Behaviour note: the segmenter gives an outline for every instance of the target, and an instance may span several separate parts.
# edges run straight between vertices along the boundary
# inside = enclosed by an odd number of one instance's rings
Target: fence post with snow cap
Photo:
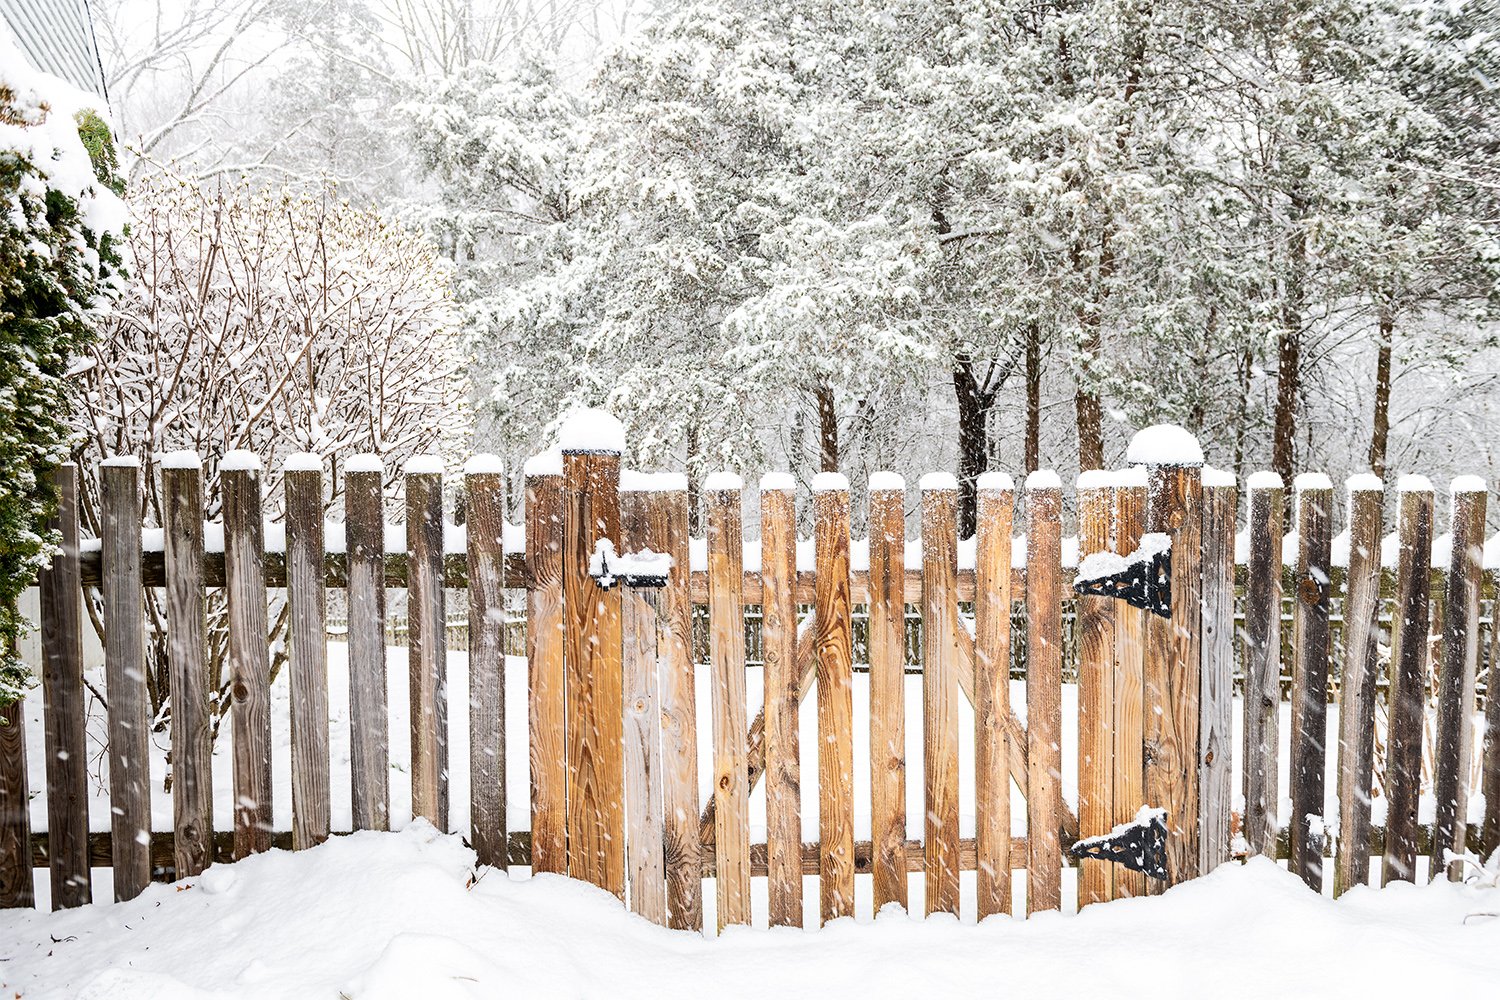
[[[423,817],[446,831],[448,798],[445,604],[442,567],[444,522],[442,504],[443,463],[438,457],[423,455],[408,460],[405,469],[409,644],[409,696],[410,708],[412,815]]]
[[[625,885],[622,734],[621,593],[618,587],[605,588],[590,572],[591,559],[617,545],[620,535],[619,475],[625,434],[618,421],[603,411],[585,410],[572,413],[562,426],[564,531],[563,535],[564,643],[567,701],[567,836],[568,874],[624,897]]]
[[[246,451],[230,451],[219,462],[225,541],[225,575],[228,618],[228,655],[234,759],[234,855],[236,859],[270,849],[273,818],[273,801],[267,595],[264,559],[264,531],[261,490],[261,465],[257,457]]]
[[[869,595],[868,656],[870,671],[870,749],[872,809],[872,863],[875,912],[890,901],[908,908],[908,876],[906,851],[905,676],[905,648],[904,557],[905,543],[904,480],[892,472],[875,472],[869,478]]]
[[[1170,618],[1154,612],[1146,616],[1144,688],[1144,766],[1145,805],[1165,809],[1168,832],[1166,885],[1173,885],[1197,875],[1199,856],[1198,801],[1198,760],[1200,677],[1201,506],[1203,454],[1195,437],[1182,428],[1159,424],[1136,433],[1130,444],[1126,461],[1148,467],[1146,531],[1170,537]],[[1152,881],[1147,888],[1159,892],[1163,883]]]
[[[1203,508],[1200,709],[1198,752],[1200,819],[1199,871],[1206,874],[1230,859],[1231,851],[1234,644],[1235,638],[1234,592],[1237,491],[1234,474],[1203,466]]]
[[[1298,561],[1294,605],[1294,664],[1290,742],[1291,846],[1288,870],[1300,876],[1314,891],[1322,891],[1326,821],[1324,801],[1327,735],[1327,702],[1330,645],[1329,624],[1331,587],[1332,485],[1326,474],[1304,473],[1294,480],[1297,520]]]
[[[1249,854],[1275,856],[1277,834],[1279,726],[1281,645],[1284,486],[1277,473],[1262,471],[1248,476],[1247,531],[1248,539],[1245,616],[1245,662],[1242,770],[1245,806],[1242,826]]]
[[[204,533],[201,459],[195,452],[174,452],[161,457],[165,579],[167,594],[169,677],[171,705],[171,746],[175,868],[179,877],[199,874],[214,860],[212,823],[211,718],[206,650],[207,638],[203,567]]]
[[[285,464],[286,524],[286,560],[290,645],[293,849],[305,849],[327,840],[331,829],[328,668],[327,657],[326,590],[324,571],[323,461],[316,454],[304,453],[289,456]]]
[[[842,474],[823,472],[813,479],[814,541],[816,568],[814,627],[816,631],[818,732],[820,909],[823,922],[854,914],[853,716],[852,607],[850,589],[850,504],[848,480]]]
[[[528,717],[532,866],[534,872],[567,873],[566,798],[568,763],[565,734],[566,674],[564,659],[565,619],[563,601],[563,497],[561,453],[553,451],[532,457],[524,465],[525,490],[526,650],[528,669]]]
[[[796,598],[796,546],[795,495],[788,482],[780,479],[761,483],[760,510],[764,670],[763,751],[766,807],[769,920],[771,926],[803,926],[800,802],[800,758],[798,716],[802,690]]]
[[[345,542],[347,565],[348,662],[350,705],[351,798],[353,830],[389,830],[389,742],[386,635],[385,527],[383,495],[384,466],[378,456],[367,454],[353,456],[344,464]]]
[[[1391,675],[1388,690],[1388,734],[1385,783],[1387,806],[1382,885],[1398,880],[1414,881],[1418,842],[1418,823],[1428,635],[1430,619],[1430,575],[1432,536],[1433,494],[1431,483],[1423,476],[1407,475],[1398,480],[1399,510],[1399,560],[1393,616]]]
[[[1467,816],[1468,782],[1473,748],[1472,719],[1474,711],[1478,659],[1479,613],[1486,507],[1486,484],[1477,476],[1460,476],[1451,484],[1450,553],[1445,593],[1441,668],[1437,682],[1438,710],[1435,737],[1433,794],[1436,800],[1436,817],[1431,852],[1431,876],[1436,879],[1446,866],[1449,879],[1456,881],[1462,879],[1462,866],[1458,861],[1445,865],[1445,851],[1461,854],[1467,850]],[[1491,689],[1490,698],[1500,695]]]
[[[742,598],[743,564],[742,487],[723,476],[715,483],[723,488],[705,491],[707,503],[706,531],[707,535],[714,762],[716,917],[719,931],[731,924],[751,923],[748,797],[746,664]],[[788,488],[788,484],[773,479],[771,488]]]
[[[925,848],[925,912],[959,913],[959,829],[958,674],[957,525],[958,483],[947,473],[929,473],[920,479],[921,507],[923,638],[923,701]]]
[[[471,841],[480,863],[504,869],[508,867],[508,828],[506,806],[504,606],[504,477],[500,459],[488,453],[472,456],[464,465],[465,493],[468,502],[465,525],[468,586],[468,664],[470,815]]]
[[[1009,689],[1011,640],[1011,538],[1015,488],[1009,476],[1002,473],[984,473],[977,480],[977,529],[975,575],[975,641],[974,672],[977,910],[980,919],[995,913],[1010,913],[1012,907],[1010,769]]]
[[[1026,480],[1026,613],[1028,622],[1026,687],[1027,707],[1027,913],[1061,909],[1061,880],[1062,850],[1059,836],[1063,812],[1061,781],[1061,715],[1062,657],[1061,590],[1061,487],[1056,472],[1041,470],[1031,473]]]
[[[662,739],[663,714],[660,702],[658,660],[663,651],[659,649],[658,599],[654,589],[625,587],[621,595],[622,621],[622,675],[624,714],[624,784],[628,894],[630,910],[661,926],[667,926],[667,877],[665,868]],[[626,552],[650,548],[658,544],[652,537],[647,493],[633,488],[630,472],[621,472],[621,543]]]
[[[1114,635],[1111,598],[1101,595],[1079,594],[1076,607],[1078,728],[1078,801],[1080,837],[1089,838],[1107,834],[1115,826],[1113,794],[1113,723]],[[1110,550],[1110,517],[1113,498],[1113,475],[1102,470],[1088,470],[1079,476],[1077,487],[1078,549],[1080,568],[1090,556]],[[1100,859],[1084,859],[1078,863],[1078,903],[1081,907],[1113,898],[1113,865]]]
[[[1338,832],[1334,886],[1335,895],[1368,881],[1376,692],[1377,688],[1383,486],[1379,478],[1369,473],[1350,477],[1347,483],[1347,562],[1343,616],[1344,659],[1339,694]]]
[[[1113,825],[1132,823],[1145,799],[1143,767],[1145,618],[1149,612],[1123,601],[1113,601],[1111,611],[1115,634],[1113,692]],[[1136,466],[1114,473],[1112,529],[1113,552],[1123,556],[1137,551],[1143,534],[1146,502],[1146,478],[1144,468]],[[1123,898],[1145,895],[1145,875],[1122,867],[1115,872],[1115,894]]]
[[[108,700],[110,800],[115,900],[120,901],[136,897],[150,882],[151,787],[149,770],[150,704],[146,681],[141,536],[141,475],[138,461],[132,456],[110,458],[101,463],[101,554],[105,647],[106,692]],[[265,750],[266,792],[269,801],[269,738]],[[266,593],[263,581],[254,592],[264,609]]]

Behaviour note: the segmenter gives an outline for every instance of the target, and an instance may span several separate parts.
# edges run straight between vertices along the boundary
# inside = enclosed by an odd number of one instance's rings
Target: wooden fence
[[[469,690],[450,699],[469,715],[470,839],[482,863],[569,874],[610,890],[647,918],[679,929],[703,926],[702,876],[713,876],[718,927],[751,922],[751,878],[767,878],[770,924],[801,925],[804,874],[817,874],[823,920],[853,914],[855,875],[873,874],[874,905],[908,902],[908,873],[923,873],[926,913],[959,911],[961,871],[975,870],[979,916],[1012,909],[1012,872],[1024,871],[1028,911],[1058,909],[1071,846],[1136,820],[1143,806],[1166,810],[1165,879],[1102,860],[1078,861],[1079,905],[1161,890],[1242,854],[1277,852],[1277,747],[1284,657],[1292,679],[1289,867],[1317,887],[1331,849],[1337,892],[1368,880],[1372,848],[1383,851],[1384,879],[1413,877],[1420,849],[1440,868],[1444,850],[1500,843],[1500,713],[1490,697],[1482,774],[1489,809],[1482,831],[1465,825],[1481,656],[1481,601],[1495,585],[1483,566],[1485,486],[1465,478],[1452,491],[1448,543],[1434,569],[1434,491],[1421,479],[1399,483],[1395,538],[1383,539],[1383,487],[1369,477],[1351,479],[1342,533],[1335,535],[1335,491],[1324,476],[1300,476],[1291,493],[1295,532],[1283,532],[1284,488],[1272,475],[1251,476],[1244,505],[1233,478],[1184,463],[1084,475],[1075,496],[1078,555],[1166,552],[1164,562],[1094,559],[1137,596],[1074,595],[1073,571],[1064,568],[1063,489],[1051,473],[1035,473],[1019,491],[1001,474],[980,477],[976,538],[957,538],[957,483],[948,475],[925,476],[914,498],[888,473],[868,484],[869,540],[851,538],[851,491],[840,475],[813,480],[810,543],[799,543],[793,482],[780,474],[760,481],[758,541],[745,541],[745,489],[727,474],[704,483],[706,538],[691,540],[684,479],[621,472],[618,452],[582,449],[527,469],[523,528],[504,525],[499,464],[482,455],[465,467],[466,531],[444,526],[442,465],[415,459],[404,473],[405,546],[389,552],[379,463],[358,459],[346,469],[342,528],[324,524],[324,471],[305,457],[287,466],[284,545],[266,543],[259,464],[239,452],[220,460],[223,524],[205,527],[202,471],[194,454],[162,461],[163,545],[143,544],[141,470],[130,460],[103,465],[101,539],[79,540],[76,468],[59,469],[61,553],[41,576],[48,833],[30,834],[22,714],[13,704],[0,731],[0,904],[31,905],[33,863],[49,866],[54,908],[90,902],[90,865],[112,865],[116,898],[132,898],[154,877],[184,876],[274,846],[306,849],[331,836],[327,590],[346,590],[353,828],[389,826],[386,588],[407,588],[412,812],[448,827],[447,595],[467,591]],[[172,831],[151,832],[143,610],[145,588],[164,588],[171,670]],[[89,836],[80,601],[83,587],[102,593],[112,832]],[[227,596],[233,830],[213,830],[204,598],[215,587]],[[289,609],[292,829],[273,833],[266,594],[283,587]],[[527,703],[531,816],[506,815],[505,700]],[[1065,608],[1078,687],[1078,810],[1061,795]],[[527,690],[504,689],[506,595],[524,590]],[[960,836],[959,714],[972,712],[975,836]],[[1428,698],[1437,705],[1431,746],[1437,822],[1425,833],[1416,822]],[[1370,825],[1377,701],[1390,719],[1380,784],[1388,801],[1385,830]],[[802,840],[799,768],[805,755],[817,761],[818,840]],[[765,702],[753,716],[746,692],[746,613],[755,614]],[[919,615],[921,718],[907,718],[908,616]],[[870,773],[872,839],[855,841],[854,770]],[[752,843],[747,802],[756,783],[766,783],[766,843]],[[859,608],[869,703],[853,699],[855,609]],[[906,782],[922,786],[923,836],[907,838]],[[817,746],[799,745],[798,708],[816,690]],[[1336,754],[1338,816],[1323,816],[1325,759]],[[699,743],[712,746],[712,798],[699,799]],[[869,713],[870,758],[855,760],[854,713]],[[694,609],[707,621],[707,666],[694,669]],[[1012,834],[1011,783],[1025,795],[1025,836]],[[1394,622],[1388,684],[1379,684],[1384,621]],[[639,570],[649,549],[672,560],[661,579]],[[1232,759],[1240,755],[1244,811],[1232,812]],[[906,727],[921,726],[923,759],[905,760]],[[1010,701],[1012,673],[1025,678],[1025,724]],[[1488,691],[1496,691],[1496,629],[1488,628]],[[1232,736],[1235,687],[1244,692],[1243,739]],[[707,680],[712,713],[700,720],[695,685]],[[907,503],[920,506],[920,537],[907,539]],[[1326,724],[1330,696],[1339,702],[1338,732]],[[1282,635],[1284,597],[1291,600],[1290,640]],[[1428,631],[1440,611],[1442,640],[1433,649]]]

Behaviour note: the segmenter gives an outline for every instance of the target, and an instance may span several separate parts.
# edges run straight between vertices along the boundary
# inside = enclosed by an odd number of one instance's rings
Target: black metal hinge
[[[1144,536],[1141,545],[1133,554],[1122,558],[1114,556],[1109,560],[1117,565],[1122,560],[1125,566],[1112,572],[1089,573],[1089,561],[1110,555],[1091,556],[1080,565],[1080,574],[1073,585],[1076,594],[1119,598],[1134,607],[1141,608],[1165,618],[1171,618],[1171,537],[1161,534]]]
[[[1110,834],[1076,841],[1069,852],[1076,859],[1090,858],[1115,862],[1130,870],[1141,872],[1151,878],[1162,880],[1167,879],[1166,858],[1166,843],[1167,839],[1166,814],[1165,809],[1142,809],[1133,823],[1116,827]]]

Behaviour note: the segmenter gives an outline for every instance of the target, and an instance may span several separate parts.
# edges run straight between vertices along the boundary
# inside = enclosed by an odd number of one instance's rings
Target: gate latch
[[[1139,547],[1127,557],[1108,552],[1091,554],[1082,560],[1074,584],[1075,594],[1120,598],[1128,604],[1166,618],[1171,618],[1171,536],[1163,533],[1149,533],[1142,536]]]
[[[1069,851],[1075,859],[1091,858],[1115,862],[1130,870],[1141,872],[1151,878],[1162,880],[1167,879],[1166,858],[1166,809],[1143,806],[1132,822],[1115,827],[1110,833],[1077,841]]]

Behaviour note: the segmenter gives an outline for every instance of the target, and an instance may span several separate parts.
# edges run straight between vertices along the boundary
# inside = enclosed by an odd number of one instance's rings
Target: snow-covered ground
[[[817,931],[732,929],[717,941],[660,928],[630,914],[611,895],[555,875],[527,879],[474,868],[472,851],[420,822],[402,832],[338,838],[304,853],[270,852],[173,885],[153,885],[136,901],[51,914],[15,910],[0,914],[0,989],[28,1000],[208,1000],[298,998],[373,1000],[515,997],[621,998],[861,996],[865,997],[1190,998],[1493,996],[1500,973],[1500,889],[1478,884],[1359,888],[1335,902],[1308,892],[1298,880],[1266,861],[1230,865],[1164,895],[1090,907],[1077,916],[994,917],[975,927],[947,918],[916,920],[890,908],[871,923],[843,920]]]

